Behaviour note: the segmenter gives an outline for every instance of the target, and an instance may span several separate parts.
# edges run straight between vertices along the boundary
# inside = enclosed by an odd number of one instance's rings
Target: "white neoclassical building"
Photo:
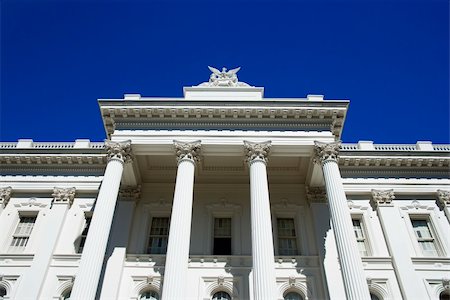
[[[79,139],[73,143],[24,140],[0,143],[0,299],[33,300],[37,299],[108,300],[118,299],[277,300],[349,299],[353,300],[450,299],[450,145],[437,145],[423,140],[411,145],[391,145],[362,141],[356,144],[339,143],[349,102],[345,100],[326,100],[320,95],[309,95],[305,98],[264,98],[262,89],[238,81],[236,69],[229,71],[211,68],[212,74],[208,82],[192,87],[184,87],[184,98],[153,98],[127,93],[123,99],[100,99],[99,105],[107,136],[105,143]]]

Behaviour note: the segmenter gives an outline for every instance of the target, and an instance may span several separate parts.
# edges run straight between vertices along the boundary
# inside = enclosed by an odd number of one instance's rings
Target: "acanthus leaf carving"
[[[12,187],[9,186],[7,187],[0,188],[0,205],[3,205],[3,207],[6,207],[10,199],[12,191]]]
[[[372,189],[371,191],[372,195],[371,204],[375,210],[378,206],[385,206],[390,205],[395,198],[394,190],[393,189],[385,190],[378,190]]]
[[[314,152],[315,156],[314,158],[314,162],[319,164],[323,164],[327,161],[333,161],[338,162],[339,158],[339,152],[341,147],[341,143],[340,141],[329,143],[325,143],[317,141],[315,141]]]
[[[450,191],[446,190],[443,190],[439,189],[438,191],[437,189],[437,194],[439,203],[443,206],[450,205]]]
[[[54,187],[54,188],[52,196],[53,198],[54,196],[53,203],[68,204],[71,206],[74,200],[76,190],[75,187],[65,188]]]
[[[183,160],[187,159],[190,160],[195,163],[199,161],[200,159],[201,147],[201,142],[200,140],[192,142],[183,142],[174,140],[173,142],[174,142],[175,153],[177,157],[177,162],[179,163]]]
[[[110,140],[105,140],[105,148],[107,152],[107,157],[108,161],[112,160],[113,159],[117,159],[125,163],[128,163],[132,161],[131,142],[131,140],[129,140],[121,142],[114,142]]]
[[[267,163],[271,148],[271,141],[267,141],[259,143],[252,142],[248,141],[244,141],[245,152],[246,158],[247,163],[251,164],[255,159],[261,160],[266,163]]]

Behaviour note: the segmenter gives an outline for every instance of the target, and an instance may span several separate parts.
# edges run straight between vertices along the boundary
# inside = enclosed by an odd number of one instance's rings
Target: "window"
[[[284,300],[303,300],[303,297],[299,294],[294,292],[290,292],[288,293],[284,296]]]
[[[139,300],[159,300],[159,294],[157,292],[153,291],[148,291],[141,293],[139,297]]]
[[[366,241],[363,225],[361,219],[353,219],[352,222],[355,235],[359,251],[361,256],[369,256],[367,244],[367,239]]]
[[[25,248],[28,242],[36,220],[36,216],[19,216],[19,222],[13,235],[13,238],[10,247],[10,252],[16,252],[14,253],[22,252]]]
[[[169,217],[154,217],[152,220],[147,251],[147,253],[152,254],[165,254],[167,250],[168,239],[169,229]]]
[[[441,292],[439,296],[439,300],[450,300],[450,292],[448,291],[444,291],[442,292]]]
[[[213,255],[231,255],[231,218],[214,218],[214,228]]]
[[[228,293],[221,291],[220,292],[216,292],[213,296],[212,300],[231,300],[231,296]]]
[[[298,254],[295,228],[294,219],[290,218],[277,218],[278,241],[278,255],[296,255]]]
[[[370,293],[371,300],[380,300],[380,298],[376,295],[372,293]]]
[[[3,297],[7,295],[7,292],[5,288],[1,286],[0,287],[0,300],[2,300],[5,298]]]
[[[85,219],[85,225],[80,237],[80,243],[78,249],[78,253],[82,253],[84,248],[91,221],[92,217],[93,216],[86,216]]]
[[[411,219],[412,226],[416,237],[419,244],[422,250],[423,256],[438,256],[438,254],[431,228],[430,223],[428,219]]]
[[[71,293],[71,289],[67,289],[69,290],[64,291],[60,298],[62,300],[70,300]]]

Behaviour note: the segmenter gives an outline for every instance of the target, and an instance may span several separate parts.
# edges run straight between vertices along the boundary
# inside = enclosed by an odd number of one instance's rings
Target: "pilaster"
[[[17,290],[16,299],[39,299],[42,287],[44,283],[54,251],[58,239],[68,210],[73,202],[75,195],[75,188],[61,188],[55,187],[52,195],[53,197],[52,206],[48,215],[45,231],[45,239],[42,239],[34,256],[33,261],[29,269],[25,272]]]
[[[429,297],[424,293],[423,284],[419,278],[410,258],[405,252],[405,240],[398,237],[408,237],[409,235],[406,229],[401,215],[398,208],[394,206],[393,200],[395,199],[395,195],[394,190],[377,190],[373,189],[372,194],[371,205],[377,212],[385,237],[389,251],[392,255],[394,268],[400,287],[404,299],[426,299]]]
[[[277,294],[276,291],[275,265],[270,206],[266,164],[269,156],[271,145],[270,141],[259,143],[244,141],[246,160],[250,169],[251,224],[252,242],[253,280],[253,292],[255,300],[270,299],[275,299]]]
[[[185,291],[187,279],[189,254],[193,197],[193,191],[195,167],[200,158],[201,145],[200,141],[190,142],[186,142],[174,141],[174,148],[178,164],[176,182],[172,210],[164,276],[162,300],[182,299],[185,298]]]
[[[341,268],[347,299],[357,300],[366,299],[370,299],[369,289],[367,285],[363,267],[353,230],[352,220],[347,205],[347,201],[338,166],[340,142],[327,143],[315,142],[315,156],[314,161],[322,166],[325,182],[331,219],[336,240],[336,244],[340,260]]]

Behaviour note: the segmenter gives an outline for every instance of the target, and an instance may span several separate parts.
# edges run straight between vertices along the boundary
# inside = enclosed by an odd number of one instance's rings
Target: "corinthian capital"
[[[341,146],[341,142],[339,140],[338,142],[326,143],[315,141],[314,154],[315,154],[314,161],[317,163],[323,164],[326,161],[331,160],[337,162],[338,162],[339,158],[339,151]]]
[[[437,190],[437,194],[439,203],[443,206],[450,205],[450,191],[446,190],[439,190],[441,189]]]
[[[392,200],[396,199],[395,198],[394,191],[393,189],[387,190],[378,190],[372,189],[372,199],[371,203],[374,209],[381,205],[381,206],[385,206],[391,204]]]
[[[66,204],[72,205],[75,195],[75,191],[77,190],[73,187],[69,188],[61,188],[55,187],[53,191],[52,197],[54,197],[53,203]]]
[[[262,143],[257,143],[246,141],[244,141],[246,160],[249,164],[256,159],[263,160],[261,161],[267,162],[270,151],[271,145],[271,141],[261,142]]]
[[[130,140],[121,142],[114,142],[109,140],[105,140],[105,146],[107,153],[107,157],[108,161],[115,159],[121,160],[122,162],[127,163],[132,161],[131,146],[131,142]]]
[[[11,196],[12,188],[10,187],[2,187],[4,188],[0,188],[0,206],[6,207],[6,206],[8,203]]]
[[[141,194],[141,185],[136,185],[138,186],[128,186],[120,187],[119,192],[119,196],[120,198],[128,200],[129,199],[136,200],[140,198]]]
[[[327,195],[326,196],[326,191],[324,187],[308,187],[307,185],[306,190],[306,192],[307,200],[310,205],[313,203],[326,203]]]
[[[191,160],[193,162],[198,162],[200,159],[199,154],[200,156],[201,148],[201,142],[200,140],[192,142],[187,142],[175,141],[174,139],[174,143],[175,153],[177,157],[177,161],[179,164],[182,160],[187,159]]]

